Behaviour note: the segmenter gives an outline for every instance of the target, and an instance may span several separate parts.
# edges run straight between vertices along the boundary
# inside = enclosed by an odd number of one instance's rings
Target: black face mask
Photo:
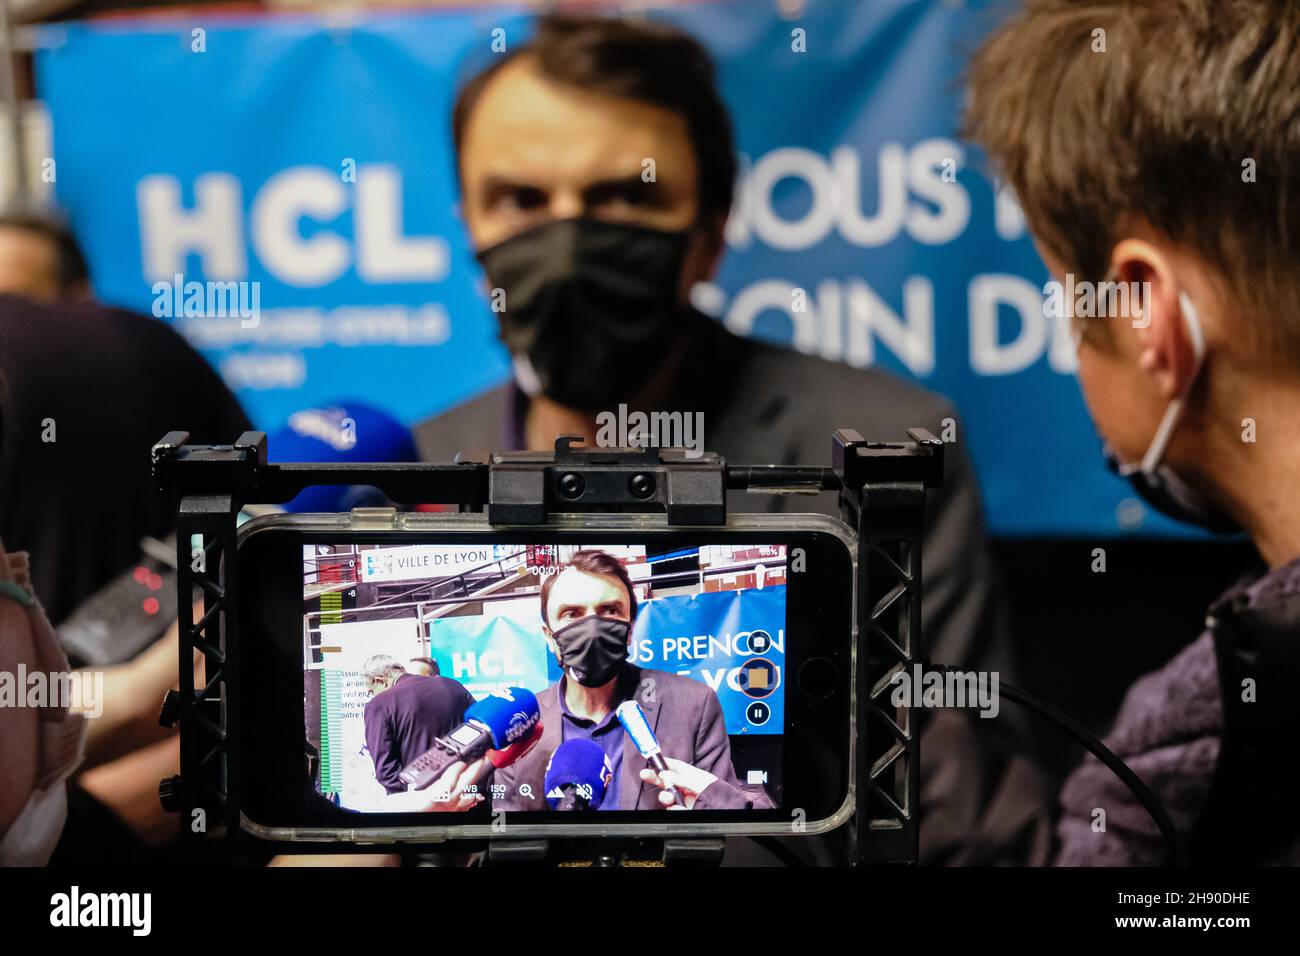
[[[1219,535],[1231,535],[1241,533],[1243,529],[1234,518],[1191,487],[1166,465],[1161,465],[1151,475],[1137,469],[1126,468],[1117,454],[1107,446],[1105,453],[1107,464],[1111,471],[1125,478],[1138,496],[1156,511],[1174,520],[1195,526]]]
[[[621,672],[627,657],[630,622],[592,615],[581,619],[554,631],[552,635],[558,646],[561,664],[567,675],[585,687],[599,687],[609,682]]]
[[[504,290],[504,310],[498,313],[501,338],[514,355],[527,358],[542,392],[562,405],[585,410],[598,410],[632,398],[662,362],[685,323],[686,309],[676,300],[689,233],[667,232],[634,225],[608,223],[587,219],[564,219],[541,225],[478,253],[492,287]]]

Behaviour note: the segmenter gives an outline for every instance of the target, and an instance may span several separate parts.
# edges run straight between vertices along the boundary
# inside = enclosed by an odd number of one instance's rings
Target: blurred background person
[[[0,535],[8,547],[31,552],[30,583],[56,628],[101,590],[141,561],[142,538],[167,539],[175,523],[171,505],[151,487],[150,449],[168,430],[186,429],[210,442],[229,442],[251,426],[239,403],[212,368],[178,333],[153,318],[88,302],[84,259],[72,238],[49,218],[0,219],[0,254],[7,249],[18,261],[0,261],[0,275],[26,275],[31,287],[0,295]],[[163,812],[157,798],[157,781],[178,771],[176,734],[158,726],[158,709],[165,691],[178,685],[175,619],[158,621],[156,644],[105,669],[104,715],[92,723],[85,763],[69,788],[69,825],[54,862],[77,862],[85,853],[102,860],[146,862],[176,840],[176,818]]]
[[[24,212],[14,210],[0,213],[0,292],[21,295],[46,303],[86,301],[92,296],[88,267],[77,240],[66,224],[55,214],[36,211]]]

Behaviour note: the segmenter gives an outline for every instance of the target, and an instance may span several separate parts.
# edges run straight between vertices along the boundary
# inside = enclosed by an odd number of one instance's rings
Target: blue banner
[[[505,687],[520,686],[539,693],[552,679],[549,672],[554,663],[541,634],[538,621],[525,623],[505,617],[459,616],[435,619],[427,623],[431,656],[438,663],[440,675],[460,681],[477,700]]]
[[[39,89],[52,114],[57,192],[87,250],[99,296],[173,322],[213,361],[263,428],[274,429],[294,410],[347,397],[363,399],[413,423],[501,382],[509,372],[459,218],[448,122],[455,91],[464,78],[528,36],[528,17],[494,7],[469,11],[238,20],[129,20],[48,28],[38,62]],[[957,138],[964,56],[994,21],[992,2],[811,0],[797,19],[785,19],[771,0],[732,0],[660,13],[698,36],[716,56],[723,93],[733,112],[743,170],[718,281],[698,290],[698,303],[733,329],[856,366],[878,366],[915,379],[955,400],[964,423],[945,437],[965,444],[977,464],[994,532],[1006,534],[1170,533],[1176,526],[1144,510],[1106,469],[1073,378],[1074,360],[1068,336],[1043,307],[1045,275],[1013,198],[995,191],[972,150]],[[215,319],[191,283],[238,283],[243,310]]]
[[[783,729],[786,586],[656,598],[641,605],[629,648],[629,660],[642,668],[662,670],[704,682],[718,694],[729,734],[781,734]],[[461,682],[477,699],[508,686],[522,686],[538,693],[562,677],[558,664],[543,639],[539,619],[518,620],[510,617],[461,616],[436,619],[427,624],[431,656],[438,664],[441,675]]]

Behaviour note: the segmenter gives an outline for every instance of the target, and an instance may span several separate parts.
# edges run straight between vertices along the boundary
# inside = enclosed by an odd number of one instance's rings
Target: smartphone
[[[263,839],[379,843],[491,838],[816,834],[841,826],[853,813],[856,538],[845,524],[821,515],[732,515],[725,526],[669,527],[661,515],[558,515],[545,527],[493,527],[481,515],[372,513],[259,517],[240,528],[240,808],[244,830]],[[540,728],[528,753],[461,788],[458,804],[412,809],[411,780],[427,783],[428,751],[483,735],[478,715],[525,697],[535,701]],[[684,772],[664,807],[661,783],[642,778],[658,759]],[[635,699],[650,729],[649,743],[619,716],[619,705]],[[560,780],[562,770],[591,758],[594,776]]]

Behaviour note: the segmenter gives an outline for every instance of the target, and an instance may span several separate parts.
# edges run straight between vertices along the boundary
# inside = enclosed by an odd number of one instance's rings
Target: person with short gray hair
[[[369,693],[372,698],[376,695],[390,688],[406,670],[394,657],[386,654],[376,654],[367,659],[363,665],[362,671],[366,679]]]
[[[395,658],[387,654],[375,654],[364,661],[362,669],[371,697],[364,709],[365,738],[378,781],[389,794],[404,792],[407,788],[399,774],[409,763],[432,747],[436,739],[447,734],[463,722],[466,709],[474,702],[474,698],[459,682],[439,676],[427,676],[411,673]]]

